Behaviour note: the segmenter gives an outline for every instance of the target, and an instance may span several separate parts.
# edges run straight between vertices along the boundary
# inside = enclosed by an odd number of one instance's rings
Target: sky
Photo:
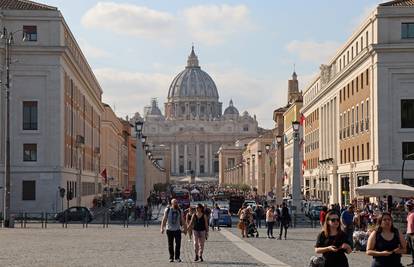
[[[309,81],[317,75],[320,65],[328,62],[331,58],[375,7],[386,0],[298,0],[292,1],[272,0],[221,0],[149,0],[145,1],[133,0],[40,0],[38,1],[59,8],[94,72],[103,90],[103,101],[111,106],[119,117],[131,116],[137,112],[143,113],[144,106],[149,104],[152,98],[157,98],[161,109],[166,100],[170,83],[177,74],[184,69],[193,43],[202,69],[212,77],[216,84],[224,110],[231,98],[241,114],[246,110],[252,115],[256,115],[260,127],[271,128],[275,125],[272,119],[273,110],[287,104],[287,80],[291,78],[294,68],[298,75],[300,91],[304,89]]]

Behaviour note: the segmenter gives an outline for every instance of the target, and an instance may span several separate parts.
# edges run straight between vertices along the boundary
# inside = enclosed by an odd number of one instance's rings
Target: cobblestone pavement
[[[317,254],[314,253],[314,246],[316,242],[316,238],[320,230],[319,228],[289,228],[288,231],[287,240],[267,239],[266,230],[262,227],[259,231],[259,238],[249,238],[244,240],[266,253],[282,262],[294,267],[301,267],[308,266],[310,257]],[[356,252],[348,255],[348,259],[350,267],[367,267],[371,266],[372,257],[367,256],[364,252]],[[403,264],[408,264],[411,259],[408,255],[403,255]],[[240,236],[239,230],[232,227],[231,232]],[[278,238],[279,229],[274,229],[274,236]]]
[[[187,242],[187,238],[183,236],[181,257],[184,263],[169,263],[166,236],[160,234],[158,224],[145,229],[143,226],[131,226],[127,229],[120,226],[111,226],[105,229],[97,225],[91,225],[86,229],[82,229],[82,225],[69,225],[67,229],[63,229],[60,225],[49,224],[47,229],[39,229],[39,225],[26,229],[0,229],[0,267],[17,266],[61,267],[66,266],[144,266],[159,267],[168,266],[228,266],[259,267],[264,265],[245,255],[234,245],[218,232],[211,233],[206,245],[205,258],[205,263],[194,263],[194,254],[191,242]]]

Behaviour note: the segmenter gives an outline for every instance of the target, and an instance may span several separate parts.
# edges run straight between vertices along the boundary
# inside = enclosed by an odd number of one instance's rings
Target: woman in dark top
[[[346,234],[341,230],[340,223],[340,219],[337,213],[330,211],[326,214],[325,221],[323,227],[323,231],[318,235],[317,240],[315,247],[315,253],[322,254],[325,261],[325,267],[349,267],[347,258],[345,252],[349,254],[352,250],[348,243]]]
[[[191,207],[189,207],[187,211],[187,215],[185,217],[187,226],[188,225],[189,225],[193,215],[195,212],[195,208]],[[188,236],[188,240],[191,241],[192,237],[192,230],[190,227],[187,232]]]
[[[203,258],[204,244],[208,237],[208,219],[207,215],[204,214],[204,207],[200,204],[199,203],[196,209],[196,213],[192,216],[190,223],[190,226],[193,230],[194,239],[195,261],[199,261],[197,260],[203,261]]]
[[[370,234],[368,241],[366,254],[374,257],[373,258],[372,267],[402,267],[401,258],[401,254],[406,252],[406,242],[403,236],[393,225],[391,214],[386,212],[377,218],[377,229]]]

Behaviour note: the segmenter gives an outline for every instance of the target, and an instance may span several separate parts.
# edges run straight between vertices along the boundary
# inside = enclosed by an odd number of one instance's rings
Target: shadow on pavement
[[[222,266],[232,266],[230,265],[240,266],[242,263],[242,265],[255,266],[264,266],[262,265],[257,263],[241,262],[222,261],[213,261],[207,260],[209,261],[205,261],[205,263],[217,265]]]

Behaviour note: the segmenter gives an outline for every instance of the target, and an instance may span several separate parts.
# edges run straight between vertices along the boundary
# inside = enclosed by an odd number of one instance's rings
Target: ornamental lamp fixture
[[[297,121],[293,121],[292,124],[293,130],[294,132],[298,132],[299,131],[300,123]]]
[[[282,136],[281,135],[277,135],[276,137],[276,141],[279,145],[282,141]]]
[[[258,156],[261,157],[262,155],[262,151],[260,149],[258,152]]]
[[[147,143],[144,147],[145,151],[148,151],[149,149],[149,145]]]
[[[256,155],[254,154],[252,154],[252,160],[255,160]]]
[[[145,144],[146,143],[146,139],[147,137],[143,135],[142,134],[141,139],[142,144]]]
[[[269,153],[271,147],[270,144],[266,144],[265,147],[266,153]]]
[[[136,121],[135,124],[135,131],[140,135],[142,131],[143,127],[143,124],[145,124],[141,121]]]

